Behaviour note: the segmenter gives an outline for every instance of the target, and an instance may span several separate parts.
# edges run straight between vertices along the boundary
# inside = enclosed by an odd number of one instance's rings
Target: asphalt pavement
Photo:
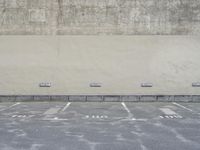
[[[139,103],[117,102],[63,102],[19,102],[15,103],[0,103],[0,150],[200,150],[200,103],[177,103],[173,102],[167,103],[160,103],[156,102],[152,103]]]

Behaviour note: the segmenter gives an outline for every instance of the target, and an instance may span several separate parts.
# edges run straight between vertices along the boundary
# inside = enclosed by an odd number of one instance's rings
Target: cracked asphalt
[[[16,103],[0,103],[0,150],[200,150],[200,103],[144,103],[112,102],[104,102],[100,103],[96,102],[20,102]]]

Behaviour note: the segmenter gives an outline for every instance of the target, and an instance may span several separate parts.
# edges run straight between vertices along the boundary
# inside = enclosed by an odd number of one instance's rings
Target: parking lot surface
[[[0,103],[0,150],[200,150],[200,103],[149,103],[107,102],[100,103],[90,102],[26,102],[20,102],[16,103]]]

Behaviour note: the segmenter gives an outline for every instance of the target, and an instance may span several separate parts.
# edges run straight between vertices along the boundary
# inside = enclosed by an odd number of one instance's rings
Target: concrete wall
[[[12,34],[30,34],[55,35],[82,34],[86,35],[91,34],[132,34],[130,35],[139,34],[168,34],[172,35],[176,34],[181,35],[183,34],[188,35],[200,34],[200,0],[0,0],[0,34],[8,35]]]
[[[200,95],[200,90],[191,86],[193,82],[200,82],[200,73],[199,69],[200,61],[200,37],[195,35],[200,35],[200,0],[0,0],[0,36],[0,68],[0,95],[92,95],[111,95],[178,95]],[[38,84],[42,82],[51,82],[53,87],[47,88],[40,88]],[[93,82],[98,82],[102,83],[102,88],[92,88],[88,85]],[[143,88],[139,85],[144,82],[149,82],[153,84],[153,88]],[[181,36],[127,36],[129,35],[183,35]],[[17,35],[48,35],[46,36],[15,36]],[[12,36],[2,36],[4,35],[14,35]]]
[[[200,82],[200,41],[200,37],[190,36],[0,36],[0,95],[89,95],[176,95],[200,95],[200,87],[192,87],[192,82]],[[50,88],[38,87],[41,82],[48,82],[52,84]],[[102,87],[90,87],[90,83],[97,83],[102,83]],[[141,87],[141,83],[152,83],[154,87]]]

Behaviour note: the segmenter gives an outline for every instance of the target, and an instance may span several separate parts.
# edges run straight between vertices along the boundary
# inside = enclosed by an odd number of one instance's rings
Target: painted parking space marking
[[[130,114],[131,112],[130,111],[124,102],[121,103],[125,110]]]
[[[58,118],[59,117],[47,118],[46,117],[41,120],[48,121],[68,121],[68,119]]]
[[[44,115],[53,115],[59,112],[60,108],[49,108],[45,113],[44,111]]]
[[[121,103],[124,109],[126,110],[128,114],[128,118],[131,119],[129,118],[133,118],[133,115],[127,106],[123,101],[122,103]]]
[[[139,118],[135,118],[133,114],[127,106],[126,103],[123,102],[121,103],[123,107],[126,111],[128,113],[128,117],[125,119],[122,120],[135,121],[147,121],[148,119]]]
[[[10,106],[10,108],[16,106],[20,104],[19,102],[17,103],[16,103]]]
[[[54,114],[53,111],[54,110],[49,110],[49,108],[61,108],[63,107],[65,103],[57,103],[51,102],[53,103],[41,102],[36,102],[38,103],[32,102],[22,102],[20,103],[7,103],[6,102],[7,106],[6,110],[1,112],[0,117],[0,119],[10,118],[13,119],[30,119],[28,118],[37,119],[41,119],[45,114],[47,118],[48,115],[48,117],[52,115],[50,114]],[[9,108],[7,107],[10,106]]]
[[[13,115],[12,118],[29,118],[34,117],[34,115]]]
[[[16,103],[1,110],[0,111],[4,111],[9,109],[18,105],[20,105],[19,101],[18,103]]]
[[[85,119],[108,119],[108,116],[106,115],[87,115],[86,114]]]
[[[59,113],[59,117],[66,118],[67,118],[70,120],[79,118],[80,119],[92,121],[93,120],[102,120],[106,119],[113,120],[117,120],[126,118],[127,120],[127,112],[120,103],[107,102],[103,103],[89,102],[78,102],[74,103],[72,102],[69,106],[65,112],[63,112]],[[121,113],[115,113],[119,111]]]
[[[71,103],[69,101],[61,111],[63,112],[69,107]]]
[[[135,121],[147,121],[149,119],[139,119],[133,118],[130,120]]]
[[[193,112],[193,110],[186,107],[182,105],[175,102],[171,103],[182,108],[189,111]]]
[[[59,116],[59,112],[65,112],[69,106],[70,106],[71,102],[68,102],[63,108],[60,106],[50,108],[45,112],[44,113],[45,117],[41,120],[48,121],[66,121],[69,119],[65,118],[61,118],[57,117]],[[58,114],[58,116],[53,116],[56,115],[57,115]]]
[[[27,116],[25,115],[13,115],[12,118],[25,118]]]
[[[182,119],[183,117],[172,110],[168,108],[160,108],[160,110],[165,114],[158,116],[162,119]]]
[[[179,115],[163,115],[159,116],[161,119],[182,119],[183,117]]]

